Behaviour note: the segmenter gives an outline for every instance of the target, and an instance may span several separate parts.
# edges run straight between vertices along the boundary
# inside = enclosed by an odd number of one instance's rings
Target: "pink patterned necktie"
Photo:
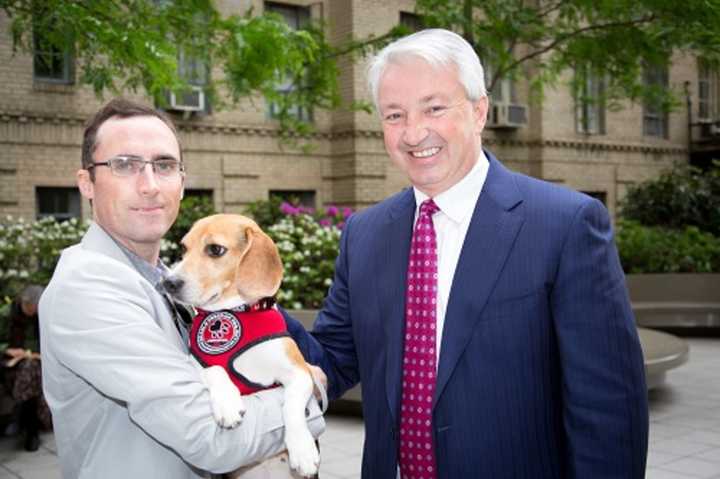
[[[408,269],[406,300],[406,322],[404,348],[400,430],[400,466],[402,479],[433,479],[437,477],[435,455],[432,436],[432,402],[436,380],[436,306],[437,284],[437,244],[432,215],[440,210],[431,198],[421,204],[412,239]]]

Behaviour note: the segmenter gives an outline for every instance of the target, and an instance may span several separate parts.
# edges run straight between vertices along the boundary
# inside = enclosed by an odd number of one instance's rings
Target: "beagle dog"
[[[273,298],[282,282],[283,267],[276,245],[251,219],[240,215],[218,214],[198,220],[181,241],[185,251],[182,259],[170,272],[164,283],[165,289],[179,301],[196,307],[200,312],[193,321],[190,337],[190,350],[204,367],[203,378],[209,388],[215,421],[223,427],[232,428],[241,422],[245,409],[241,395],[280,384],[284,387],[283,417],[285,426],[285,438],[290,468],[303,476],[315,476],[319,466],[319,453],[306,422],[305,408],[313,392],[313,376],[296,344],[288,335],[283,317],[275,307]]]

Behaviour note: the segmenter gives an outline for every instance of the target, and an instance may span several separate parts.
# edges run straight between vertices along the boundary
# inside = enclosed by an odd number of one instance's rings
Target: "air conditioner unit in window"
[[[499,102],[490,104],[490,109],[488,113],[487,127],[492,128],[518,128],[527,125],[527,105]]]
[[[169,110],[190,112],[197,111],[205,111],[205,93],[202,87],[192,86],[188,89],[184,90],[177,94],[171,91],[169,95]]]
[[[715,137],[720,136],[720,123],[717,122],[709,124],[709,130],[710,136],[711,136]]]

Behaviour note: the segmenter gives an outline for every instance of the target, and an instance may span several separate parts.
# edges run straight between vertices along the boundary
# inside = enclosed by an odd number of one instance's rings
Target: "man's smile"
[[[432,147],[417,151],[410,151],[409,154],[415,158],[427,158],[433,156],[438,153],[441,149],[440,147]]]

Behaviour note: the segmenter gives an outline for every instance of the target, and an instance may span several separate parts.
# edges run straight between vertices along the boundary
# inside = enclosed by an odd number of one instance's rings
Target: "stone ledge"
[[[653,389],[661,385],[664,381],[667,371],[677,367],[687,362],[689,355],[689,347],[686,341],[680,338],[667,333],[643,328],[638,328],[638,332],[643,353],[646,375],[647,389]]]

